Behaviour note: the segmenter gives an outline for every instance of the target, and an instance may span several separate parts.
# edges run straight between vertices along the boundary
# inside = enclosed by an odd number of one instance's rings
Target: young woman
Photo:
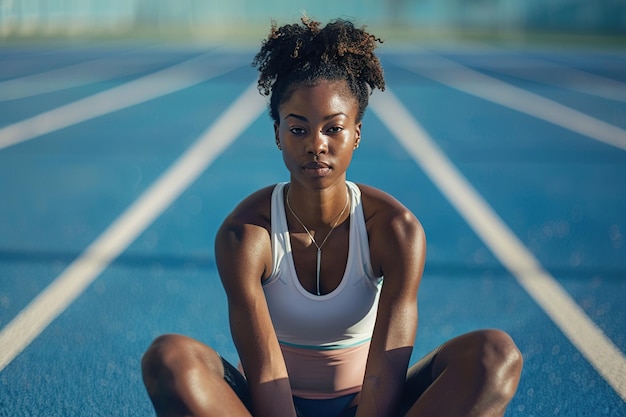
[[[509,336],[499,330],[481,330],[452,339],[408,368],[417,328],[417,294],[424,265],[426,245],[423,229],[413,214],[391,196],[377,189],[346,181],[346,171],[361,139],[362,119],[372,88],[384,89],[383,71],[374,52],[378,39],[347,21],[333,21],[322,28],[318,22],[302,19],[302,23],[273,28],[253,62],[260,70],[259,89],[270,97],[270,114],[274,121],[276,144],[290,173],[290,181],[262,189],[243,200],[225,220],[216,237],[216,260],[228,300],[230,327],[240,358],[243,375],[206,345],[177,334],[157,338],[143,357],[144,381],[158,416],[240,416],[271,417],[389,416],[502,416],[517,387],[522,365],[521,354]]]

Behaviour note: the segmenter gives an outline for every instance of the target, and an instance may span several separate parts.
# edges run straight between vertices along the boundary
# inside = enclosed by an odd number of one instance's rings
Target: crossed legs
[[[409,369],[403,397],[402,416],[411,417],[441,416],[486,417],[502,416],[516,391],[522,367],[522,356],[512,340],[506,333],[496,330],[481,330],[460,336],[449,341]],[[144,381],[148,393],[159,417],[190,416],[252,416],[240,398],[245,397],[245,393],[236,393],[232,386],[245,386],[243,379],[235,370],[227,369],[219,355],[209,347],[193,339],[178,335],[165,335],[156,339],[144,355],[142,362]],[[243,383],[226,382],[230,378],[241,378]]]

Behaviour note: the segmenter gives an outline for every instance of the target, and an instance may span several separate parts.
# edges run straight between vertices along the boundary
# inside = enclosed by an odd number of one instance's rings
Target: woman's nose
[[[311,137],[313,138],[310,139],[308,152],[314,155],[318,155],[327,152],[328,148],[328,140],[327,136],[322,133],[324,132],[318,132]]]

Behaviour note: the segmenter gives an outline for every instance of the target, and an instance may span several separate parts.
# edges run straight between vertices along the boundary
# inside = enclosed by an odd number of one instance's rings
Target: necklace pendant
[[[320,288],[320,278],[321,258],[321,248],[317,248],[316,265],[316,280],[317,288],[316,286],[318,296],[321,295]]]

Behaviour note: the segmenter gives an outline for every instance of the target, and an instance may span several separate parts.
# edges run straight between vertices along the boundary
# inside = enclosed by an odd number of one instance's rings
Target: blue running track
[[[216,271],[213,242],[217,226],[238,201],[257,188],[288,179],[262,99],[254,90],[255,70],[249,66],[254,51],[147,46],[85,47],[79,46],[33,47],[0,47],[0,416],[150,416],[154,414],[141,382],[140,357],[155,335],[171,332],[183,333],[212,345],[231,361],[238,360],[227,326],[225,297]],[[419,217],[427,232],[428,258],[420,296],[420,321],[413,360],[455,335],[479,328],[496,327],[510,332],[525,356],[522,382],[506,416],[626,416],[626,64],[626,53],[617,50],[456,48],[382,48],[381,54],[389,89],[375,94],[365,118],[363,140],[349,172],[349,179],[382,188],[397,197]]]

